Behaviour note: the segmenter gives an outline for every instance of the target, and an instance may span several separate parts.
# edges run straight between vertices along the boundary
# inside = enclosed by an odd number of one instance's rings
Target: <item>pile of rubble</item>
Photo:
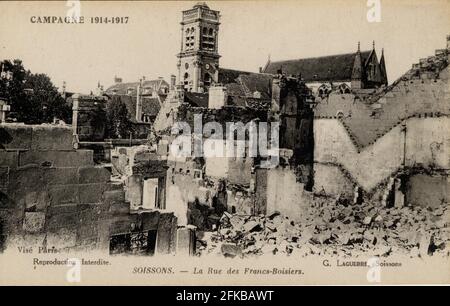
[[[267,216],[239,216],[226,213],[222,216],[221,223],[217,231],[201,233],[198,238],[197,249],[198,255],[217,254],[227,257],[243,257],[258,256],[267,254],[303,257],[310,255],[346,256],[350,257],[367,256],[388,256],[392,254],[419,257],[441,254],[445,256],[450,256],[450,231],[449,226],[450,216],[447,203],[443,203],[440,207],[435,208],[409,207],[398,207],[386,208],[378,204],[366,203],[359,205],[346,205],[324,199],[319,199],[316,204],[308,209],[298,221],[294,221],[276,212]]]

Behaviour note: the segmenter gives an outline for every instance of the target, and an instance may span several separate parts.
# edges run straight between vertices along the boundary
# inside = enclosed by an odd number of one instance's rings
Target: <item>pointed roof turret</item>
[[[380,67],[381,73],[382,83],[387,86],[388,84],[387,74],[385,62],[384,52],[384,48],[382,48],[382,51],[380,61]]]
[[[351,79],[354,80],[361,80],[363,76],[362,73],[363,72],[362,67],[362,59],[360,49],[360,42],[358,42],[358,46],[357,51],[355,55],[353,66]]]

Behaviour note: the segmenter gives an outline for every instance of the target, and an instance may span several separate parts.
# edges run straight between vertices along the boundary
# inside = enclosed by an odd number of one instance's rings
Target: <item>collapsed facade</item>
[[[450,96],[449,77],[450,35],[445,49],[437,50],[435,55],[423,60],[388,87],[384,55],[379,62],[375,50],[328,57],[268,63],[259,73],[220,68],[217,41],[221,14],[199,3],[182,14],[182,44],[178,59],[178,84],[171,83],[157,114],[151,121],[152,130],[144,141],[105,141],[101,118],[107,98],[75,95],[73,129],[58,127],[0,126],[9,137],[0,150],[2,175],[1,242],[31,237],[49,245],[61,239],[64,247],[107,248],[112,253],[155,254],[182,253],[194,255],[196,246],[205,249],[210,240],[204,239],[212,230],[220,233],[215,242],[222,241],[224,255],[243,255],[239,240],[249,234],[252,253],[260,254],[282,223],[289,236],[276,236],[273,244],[286,250],[295,244],[308,243],[310,249],[332,242],[347,245],[368,240],[373,245],[373,235],[365,238],[364,233],[376,227],[388,231],[395,225],[382,222],[388,209],[414,209],[424,207],[443,212],[431,217],[445,219],[450,190],[449,172],[450,168]],[[172,143],[179,135],[171,131],[176,122],[186,122],[193,134],[189,136],[189,142],[213,140],[216,145],[227,145],[228,137],[215,138],[195,129],[199,117],[204,125],[215,123],[214,130],[226,130],[227,123],[279,123],[279,141],[276,149],[277,163],[266,168],[267,157],[260,154],[252,156],[245,145],[244,155],[235,157],[207,156],[173,156]],[[363,238],[330,238],[331,232],[340,232],[329,224],[340,218],[324,217],[323,207],[339,215],[359,213],[351,222],[363,227]],[[135,116],[139,120],[140,84],[113,86],[110,91],[111,96],[136,95],[129,105],[136,105]],[[426,239],[426,253],[432,244],[446,249],[449,239],[448,232]],[[315,225],[316,216],[327,224],[330,237],[315,239],[325,224]],[[296,223],[312,226],[308,235],[302,229],[294,235],[290,228]],[[221,232],[225,218],[236,230]],[[62,141],[48,143],[58,131]],[[133,90],[128,93],[118,92],[127,86]],[[420,243],[412,239],[409,249]],[[270,138],[268,134],[257,133],[258,137]],[[267,240],[253,234],[263,232]],[[68,162],[61,156],[74,155]]]
[[[0,152],[1,169],[0,201],[1,247],[35,247],[62,250],[104,250],[114,254],[119,253],[142,254],[167,254],[174,253],[178,247],[177,242],[182,242],[184,230],[178,230],[176,218],[172,213],[149,211],[130,211],[130,204],[125,197],[125,191],[122,184],[111,179],[110,169],[104,164],[95,164],[92,150],[74,149],[72,131],[71,127],[47,125],[32,126],[19,124],[7,124],[0,126],[2,140]],[[181,247],[179,252],[190,251]]]

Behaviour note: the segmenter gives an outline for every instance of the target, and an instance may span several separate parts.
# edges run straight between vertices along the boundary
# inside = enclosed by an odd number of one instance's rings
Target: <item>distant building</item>
[[[166,98],[171,87],[172,86],[161,77],[156,80],[149,80],[141,79],[139,82],[123,83],[121,78],[115,77],[115,84],[106,89],[103,94],[114,100],[119,100],[126,105],[131,117],[131,121],[134,123],[149,123],[153,122],[160,109],[162,104]],[[174,82],[173,77],[171,82]]]
[[[312,90],[320,95],[325,94],[336,87],[343,93],[350,92],[350,90],[367,89],[377,88],[388,84],[384,55],[384,51],[382,51],[381,59],[378,61],[374,43],[372,51],[360,51],[360,46],[358,42],[358,50],[354,53],[343,54],[309,58],[270,62],[270,59],[262,71],[263,73],[276,74],[281,73],[294,76],[300,76]]]
[[[165,80],[161,77],[155,80],[146,80],[144,78],[137,82],[123,83],[121,78],[114,77],[115,83],[104,91],[104,93],[110,96],[113,95],[124,95],[135,96],[139,90],[141,96],[150,96],[154,97],[158,96],[164,98],[168,94],[170,86]]]

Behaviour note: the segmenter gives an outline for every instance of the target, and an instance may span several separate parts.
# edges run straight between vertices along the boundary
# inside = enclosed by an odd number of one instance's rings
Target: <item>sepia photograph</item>
[[[165,1],[74,1],[1,1],[0,8],[0,285],[236,285],[450,285],[450,0],[407,1],[403,0]],[[272,299],[271,291],[249,291],[194,294],[180,289],[173,301],[258,301]]]

